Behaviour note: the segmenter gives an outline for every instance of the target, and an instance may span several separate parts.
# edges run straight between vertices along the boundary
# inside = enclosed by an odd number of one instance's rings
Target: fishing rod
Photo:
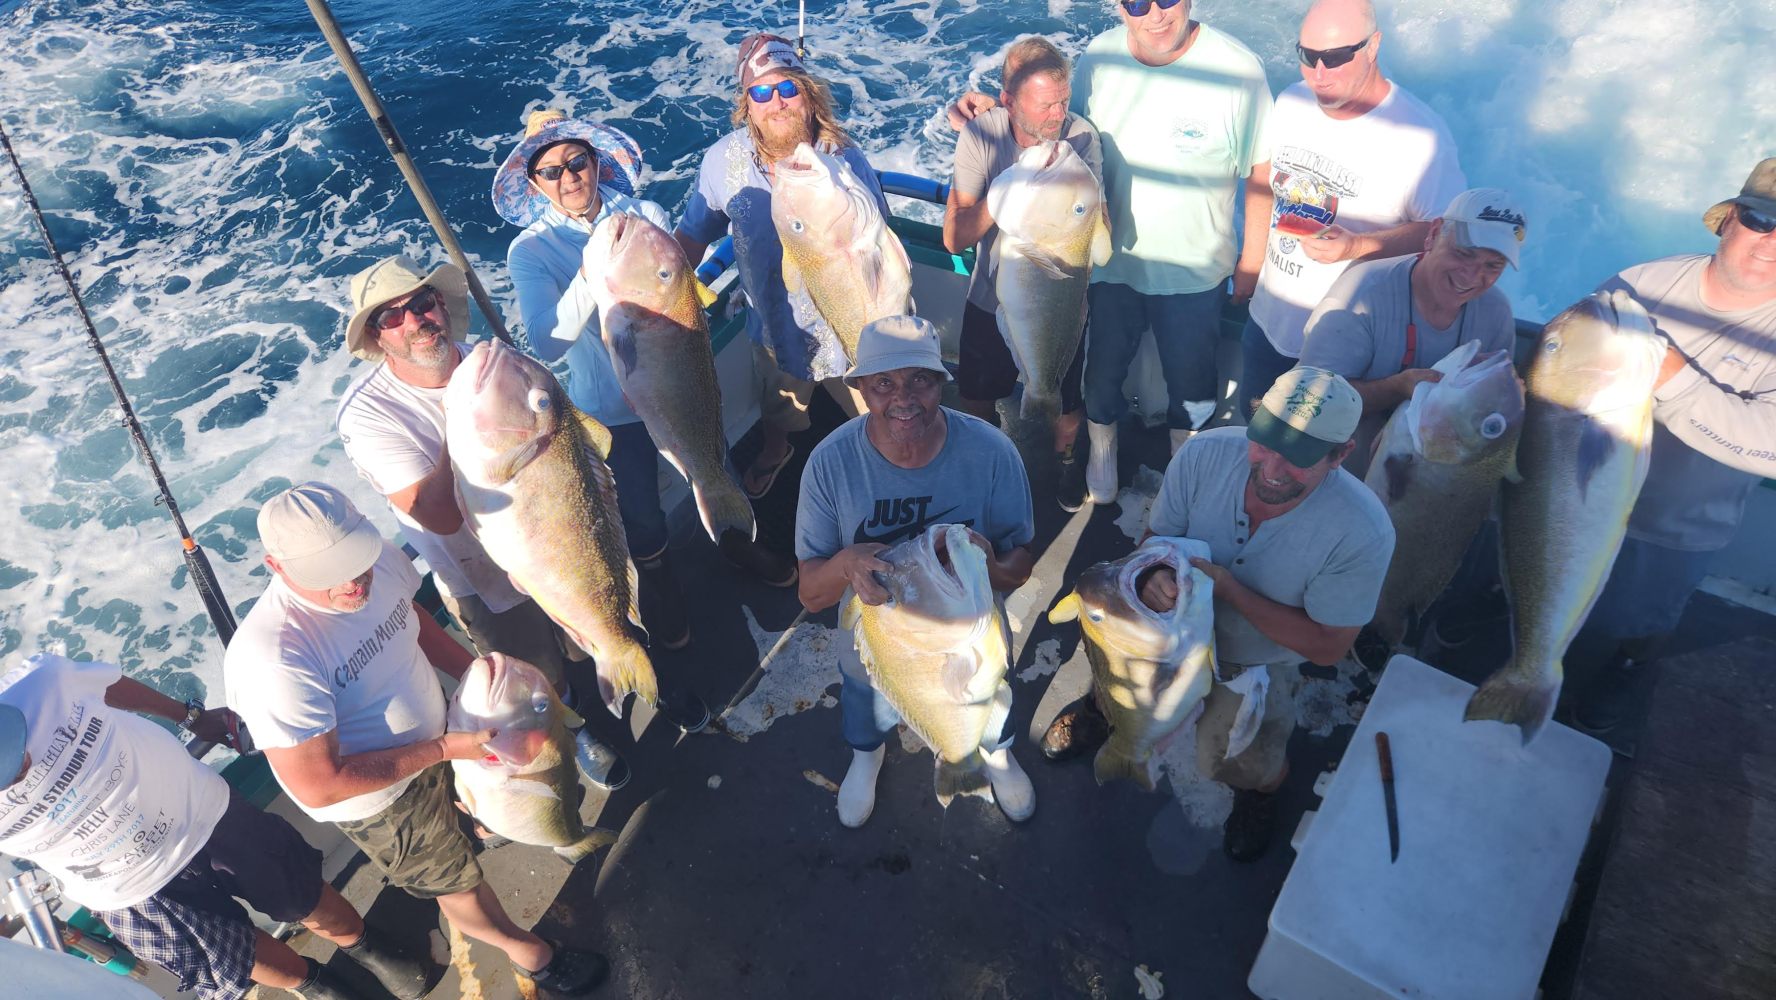
[[[205,552],[192,536],[117,373],[111,362],[81,295],[79,288],[49,230],[42,210],[27,179],[23,166],[4,128],[0,123],[0,141],[21,185],[28,208],[53,262],[85,327],[89,344],[98,356],[122,415],[122,422],[128,429],[150,471],[158,492],[153,502],[166,507],[179,533],[185,564],[212,624],[224,646],[231,642],[236,630],[236,622]]]
[[[509,345],[512,340],[490,297],[484,288],[443,213],[432,195],[395,126],[359,63],[349,42],[345,37],[326,0],[306,0],[309,9],[420,206],[451,259],[465,274],[469,291],[485,317],[495,337]]]
[[[796,48],[797,57],[806,63],[807,57],[807,51],[805,43],[805,22],[806,0],[798,0],[798,34]]]

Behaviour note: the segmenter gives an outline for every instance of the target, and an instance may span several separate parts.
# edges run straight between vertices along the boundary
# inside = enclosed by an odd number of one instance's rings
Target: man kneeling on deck
[[[1275,824],[1274,793],[1287,775],[1286,745],[1295,725],[1294,698],[1301,658],[1328,665],[1346,656],[1362,625],[1371,619],[1394,546],[1394,530],[1381,503],[1361,482],[1339,467],[1351,453],[1363,402],[1344,378],[1321,369],[1303,367],[1287,372],[1267,391],[1247,428],[1223,427],[1196,434],[1174,455],[1153,505],[1146,535],[1188,537],[1208,543],[1213,561],[1192,560],[1214,582],[1217,677],[1197,725],[1197,762],[1204,774],[1235,788],[1235,803],[1224,829],[1224,850],[1236,861],[1254,861],[1267,849]],[[1109,733],[1090,693],[1059,713],[1043,737],[1044,755],[1059,761],[1098,747]],[[1141,585],[1141,598],[1156,610],[1169,610],[1178,599],[1177,579],[1162,566]],[[1250,733],[1242,746],[1235,733]]]
[[[461,678],[472,656],[410,599],[421,583],[416,569],[338,490],[324,483],[304,483],[270,498],[258,514],[258,529],[274,579],[243,621],[226,654],[224,668],[233,705],[250,726],[280,785],[310,817],[337,825],[395,885],[420,898],[434,898],[449,921],[466,935],[504,950],[521,976],[558,993],[585,995],[605,979],[609,965],[602,955],[560,947],[516,926],[486,882],[452,801],[450,760],[482,758],[494,731],[445,733],[445,700],[432,668]]]
[[[343,1000],[356,996],[331,971],[255,927],[236,897],[276,920],[298,923],[345,950],[396,996],[417,1000],[441,979],[443,967],[395,952],[369,932],[359,914],[322,877],[321,856],[287,821],[254,808],[168,733],[131,712],[158,715],[211,742],[224,738],[227,710],[176,701],[130,678],[113,665],[38,653],[0,678],[0,852],[32,862],[59,880],[67,897],[91,909],[134,954],[163,966],[202,1000],[240,1000],[256,983],[291,991],[306,1000]]]
[[[876,556],[895,542],[914,537],[933,524],[967,524],[985,552],[992,589],[1003,595],[1026,582],[1035,562],[1028,546],[1034,534],[1031,496],[1021,457],[1010,440],[985,421],[938,405],[948,375],[942,361],[937,330],[927,321],[910,315],[884,318],[862,328],[855,364],[845,374],[846,383],[862,393],[867,412],[839,427],[810,454],[802,479],[797,516],[796,546],[801,568],[799,595],[806,609],[815,613],[840,603],[852,591],[867,604],[880,605],[888,596],[872,575],[890,568]],[[855,754],[838,793],[838,816],[846,827],[860,827],[871,815],[885,740],[899,725],[899,714],[873,686],[848,636],[837,642],[843,685],[841,700],[842,732]],[[1009,719],[996,749],[985,757],[992,794],[1008,818],[1019,822],[1034,813],[1034,791],[1029,779],[1011,755]]]

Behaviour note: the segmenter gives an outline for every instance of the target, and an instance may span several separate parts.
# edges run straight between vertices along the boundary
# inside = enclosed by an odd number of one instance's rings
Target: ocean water
[[[301,3],[268,0],[11,1],[0,5],[0,111],[187,516],[237,607],[265,585],[253,524],[258,502],[288,483],[319,477],[345,488],[387,532],[394,528],[383,504],[354,474],[331,433],[334,402],[356,369],[340,348],[350,274],[390,251],[442,259],[411,197]],[[1383,66],[1449,120],[1471,183],[1515,188],[1531,213],[1523,271],[1503,280],[1521,316],[1546,317],[1624,264],[1711,245],[1697,218],[1707,204],[1736,190],[1753,161],[1776,150],[1776,78],[1764,71],[1776,28],[1773,0],[1684,5],[1641,0],[1406,0],[1383,8]],[[705,146],[727,129],[736,42],[752,29],[794,30],[796,4],[688,1],[666,7],[595,0],[535,0],[518,6],[339,0],[334,9],[483,279],[515,322],[503,251],[515,231],[496,217],[486,196],[493,169],[534,107],[608,119],[635,134],[649,155],[644,194],[679,212]],[[113,660],[180,695],[214,693],[221,651],[182,569],[177,542],[125,431],[8,170],[0,172],[0,394],[0,532],[0,658],[46,649]],[[944,101],[964,87],[995,89],[1001,51],[1020,33],[1045,32],[1074,53],[1116,18],[1103,0],[817,2],[808,4],[808,42],[818,71],[832,81],[847,122],[879,168],[947,176],[953,137],[940,118]],[[1274,90],[1298,78],[1290,47],[1305,0],[1252,4],[1206,0],[1195,14],[1239,37],[1264,59]],[[933,219],[934,206],[900,206]]]

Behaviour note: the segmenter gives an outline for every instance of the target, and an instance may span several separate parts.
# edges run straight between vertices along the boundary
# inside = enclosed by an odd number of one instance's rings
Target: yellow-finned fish
[[[454,371],[445,393],[446,439],[463,514],[492,559],[595,661],[601,697],[620,717],[624,698],[631,692],[650,704],[657,701],[658,687],[653,665],[641,643],[635,568],[630,558],[611,473],[605,461],[612,445],[609,429],[572,406],[555,377],[539,363],[494,339],[478,343]]]
[[[936,758],[935,793],[945,807],[959,794],[988,794],[983,753],[994,749],[1011,705],[1011,690],[1004,677],[1009,667],[1009,633],[1004,615],[990,584],[985,553],[974,543],[966,526],[951,524],[935,526],[878,554],[891,568],[876,575],[890,598],[882,605],[870,606],[853,596],[840,615],[840,627],[853,632],[860,658],[875,687],[901,715],[907,726],[931,748]],[[937,550],[941,540],[947,555],[947,566]]]
[[[783,249],[783,279],[790,292],[805,290],[842,345],[848,359],[854,359],[860,330],[875,319],[912,312],[910,262],[900,240],[888,226],[873,194],[841,158],[819,151],[804,142],[789,157],[776,161],[771,198],[771,215]]]
[[[584,827],[579,814],[581,791],[570,729],[583,721],[560,701],[542,674],[530,663],[496,652],[471,662],[450,702],[446,727],[455,733],[497,729],[483,760],[452,760],[457,795],[467,810],[488,830],[517,842],[548,847],[573,864],[617,839],[613,831]]]
[[[1412,619],[1423,614],[1450,582],[1475,535],[1490,513],[1501,478],[1517,479],[1514,456],[1524,417],[1524,394],[1506,350],[1476,358],[1480,343],[1470,340],[1432,367],[1443,375],[1440,381],[1419,383],[1409,401],[1396,408],[1381,433],[1365,481],[1387,509],[1396,532],[1396,543],[1371,626],[1389,645],[1399,646]]]
[[[1073,591],[1048,612],[1051,623],[1079,620],[1093,679],[1093,697],[1111,726],[1111,734],[1094,759],[1094,775],[1100,784],[1118,778],[1132,779],[1150,791],[1156,787],[1156,751],[1193,716],[1213,685],[1215,666],[1212,579],[1189,563],[1191,557],[1209,558],[1209,547],[1202,541],[1156,536],[1119,561],[1098,563],[1082,573]],[[1162,613],[1150,607],[1139,597],[1139,586],[1147,572],[1168,566],[1177,576],[1179,594],[1173,609]]]
[[[1024,380],[1022,416],[1059,413],[1061,381],[1079,347],[1084,332],[1087,288],[1093,266],[1107,264],[1112,252],[1111,231],[1099,180],[1067,141],[1046,141],[1025,149],[1013,164],[994,178],[986,194],[987,208],[999,232],[994,247],[994,289],[999,302],[996,321]]]
[[[752,507],[729,470],[721,398],[706,316],[697,296],[695,272],[672,236],[644,217],[617,212],[597,224],[584,251],[585,267],[599,309],[601,334],[625,399],[641,418],[663,457],[688,480],[704,530],[717,542],[731,529],[751,538],[757,534]]]
[[[1511,661],[1485,682],[1466,705],[1466,720],[1495,720],[1520,726],[1524,743],[1535,737],[1552,713],[1563,678],[1562,658],[1605,585],[1624,537],[1627,521],[1647,473],[1652,435],[1653,388],[1666,352],[1666,341],[1657,334],[1647,313],[1627,292],[1595,293],[1564,311],[1544,328],[1527,379],[1525,420],[1517,451],[1522,482],[1503,484],[1501,511],[1501,544],[1505,586],[1512,611],[1513,653]]]

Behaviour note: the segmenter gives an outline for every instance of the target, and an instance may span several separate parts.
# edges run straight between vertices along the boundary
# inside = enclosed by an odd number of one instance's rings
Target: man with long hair
[[[782,268],[783,249],[771,218],[771,193],[777,165],[803,143],[843,160],[873,194],[884,217],[889,212],[873,169],[853,140],[836,121],[830,89],[810,73],[787,39],[761,32],[741,41],[738,65],[739,88],[731,118],[736,130],[720,138],[705,154],[694,193],[675,234],[691,262],[700,261],[709,244],[732,232],[740,283],[750,305],[746,324],[765,383],[761,405],[762,447],[742,479],[746,491],[755,499],[769,491],[777,474],[794,456],[788,436],[811,425],[807,413],[817,381],[850,417],[862,413],[862,401],[841,379],[849,364],[845,351],[805,290],[792,292],[786,288]]]

